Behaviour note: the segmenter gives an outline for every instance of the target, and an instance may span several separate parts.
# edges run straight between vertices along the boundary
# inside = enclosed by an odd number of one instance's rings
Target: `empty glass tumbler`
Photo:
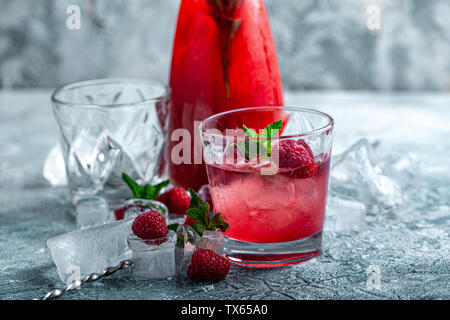
[[[52,97],[53,111],[59,128],[60,138],[70,190],[74,204],[81,198],[99,194],[120,204],[124,198],[116,196],[126,190],[121,179],[122,171],[142,183],[148,183],[155,179],[162,166],[162,151],[166,141],[165,136],[167,129],[166,121],[168,110],[167,104],[169,93],[167,87],[157,82],[144,79],[121,79],[103,79],[86,81],[70,84],[57,89]]]

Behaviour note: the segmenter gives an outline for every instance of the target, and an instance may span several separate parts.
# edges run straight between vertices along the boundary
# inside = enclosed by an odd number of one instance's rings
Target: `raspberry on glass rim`
[[[289,169],[289,171],[283,171],[283,174],[292,176],[298,178],[308,178],[314,176],[319,166],[315,163],[314,156],[308,144],[302,140],[297,141],[290,139],[280,141],[280,142],[274,145],[274,152],[278,152],[279,160],[279,168],[284,169]]]

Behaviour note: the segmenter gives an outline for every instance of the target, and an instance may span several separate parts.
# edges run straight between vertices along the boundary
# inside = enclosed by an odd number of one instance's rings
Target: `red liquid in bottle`
[[[172,90],[169,132],[168,165],[171,182],[176,185],[197,190],[200,186],[208,183],[204,164],[195,162],[202,162],[201,157],[202,150],[196,121],[201,121],[214,114],[243,107],[266,106],[282,106],[283,102],[281,77],[274,44],[265,6],[263,0],[182,0],[180,8],[173,50],[170,84]],[[183,139],[171,141],[172,133],[179,128],[187,129],[190,134],[190,141],[184,142],[191,147],[189,151],[174,149]],[[269,118],[251,118],[245,121],[247,125],[254,128],[263,128],[272,122],[276,116]],[[189,163],[178,164],[173,158],[190,158]]]

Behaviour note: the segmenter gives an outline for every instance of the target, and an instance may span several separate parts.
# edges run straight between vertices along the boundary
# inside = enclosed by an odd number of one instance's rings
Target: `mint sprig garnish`
[[[229,226],[227,222],[223,218],[220,213],[215,214],[210,212],[210,207],[208,203],[203,201],[197,194],[193,189],[188,189],[191,197],[189,208],[186,212],[188,216],[192,218],[192,219],[197,223],[191,226],[201,237],[206,230],[210,230],[215,231],[219,229],[223,232],[225,232]]]
[[[151,200],[155,200],[162,189],[170,183],[169,179],[153,186],[149,184],[144,185],[143,187],[141,186],[129,176],[123,172],[122,177],[124,181],[128,186],[133,194],[133,198]]]
[[[258,139],[261,138],[268,138],[276,136],[281,129],[283,124],[281,120],[275,122],[264,128],[260,134],[244,125],[243,124],[243,129],[247,138],[254,138],[252,139],[246,139],[242,141],[237,142],[236,144],[239,149],[246,158],[247,159],[252,159],[256,157],[262,156],[267,158],[271,156],[271,139]]]

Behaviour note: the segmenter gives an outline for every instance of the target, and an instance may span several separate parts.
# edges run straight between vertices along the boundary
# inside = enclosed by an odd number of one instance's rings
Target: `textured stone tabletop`
[[[297,92],[286,94],[286,104],[300,106],[316,106],[333,116],[336,122],[335,153],[339,154],[361,138],[367,138],[376,148],[377,153],[395,158],[407,153],[414,155],[415,167],[403,169],[409,175],[400,182],[403,190],[404,204],[398,209],[376,214],[367,214],[366,227],[350,232],[325,232],[324,252],[320,257],[296,266],[271,270],[250,270],[234,267],[225,281],[212,285],[194,284],[175,280],[155,282],[136,282],[128,269],[67,296],[64,299],[450,299],[450,138],[450,94],[419,93],[409,94],[322,92]],[[48,238],[77,228],[69,212],[67,189],[51,187],[42,175],[42,166],[47,153],[57,141],[56,129],[50,107],[50,90],[37,91],[0,91],[0,299],[28,299],[42,297],[48,290],[65,286],[60,280],[46,244]],[[371,282],[374,269],[379,275],[378,286]]]

